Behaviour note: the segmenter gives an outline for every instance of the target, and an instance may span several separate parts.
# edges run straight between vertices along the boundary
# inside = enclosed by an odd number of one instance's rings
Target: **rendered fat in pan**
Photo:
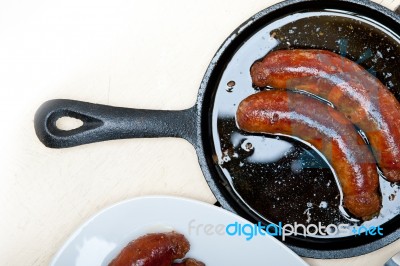
[[[332,52],[321,50],[280,50],[267,54],[261,61],[254,63],[251,69],[251,73],[253,84],[260,87],[270,86],[281,89],[288,88],[294,88],[306,91],[319,96],[331,102],[351,121],[364,131],[369,141],[376,159],[385,177],[392,182],[400,182],[400,176],[400,123],[400,104],[386,87],[376,78],[356,63]]]
[[[298,137],[311,144],[323,154],[331,164],[339,180],[343,194],[343,205],[353,216],[367,220],[377,214],[381,207],[381,199],[379,189],[379,180],[376,165],[372,154],[359,135],[351,122],[335,109],[309,96],[282,90],[271,90],[257,93],[248,97],[241,102],[237,111],[236,117],[239,128],[250,133],[269,133],[274,134],[279,133]]]

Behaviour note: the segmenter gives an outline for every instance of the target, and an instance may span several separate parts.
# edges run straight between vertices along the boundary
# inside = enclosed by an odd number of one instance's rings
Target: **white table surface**
[[[184,140],[171,138],[123,140],[112,141],[59,150],[46,148],[38,140],[34,132],[33,117],[38,106],[48,99],[65,98],[119,106],[153,109],[181,109],[190,107],[194,104],[201,79],[212,57],[226,37],[241,23],[257,12],[278,1],[258,0],[201,0],[145,0],[97,0],[89,1],[77,0],[61,1],[39,0],[4,1],[0,1],[0,88],[2,93],[0,108],[0,121],[2,125],[0,132],[0,265],[16,266],[35,265],[47,265],[54,254],[71,233],[81,224],[100,210],[122,200],[143,195],[160,194],[183,196],[211,203],[216,202],[202,175],[194,148]],[[306,260],[312,265],[335,265],[340,262],[350,265],[381,265],[392,255],[400,250],[400,240],[368,255],[342,260]],[[399,1],[383,1],[387,6],[394,8]]]

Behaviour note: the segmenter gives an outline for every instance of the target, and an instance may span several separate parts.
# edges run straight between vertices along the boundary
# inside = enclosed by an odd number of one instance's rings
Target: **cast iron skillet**
[[[37,136],[48,148],[64,148],[96,142],[115,139],[161,137],[178,137],[186,139],[195,147],[202,170],[210,188],[223,208],[234,212],[255,223],[260,222],[260,216],[247,205],[237,193],[217,162],[216,155],[221,152],[216,133],[218,112],[221,104],[225,104],[223,95],[226,84],[226,76],[234,57],[240,55],[240,51],[253,48],[252,38],[280,20],[285,24],[278,33],[281,37],[280,44],[275,47],[265,47],[254,51],[253,59],[258,59],[270,50],[276,49],[305,48],[336,49],[329,39],[329,31],[314,38],[299,38],[290,43],[290,36],[285,36],[285,27],[292,25],[294,16],[311,12],[318,17],[319,12],[332,12],[334,20],[337,12],[355,20],[374,21],[386,35],[394,36],[400,34],[400,17],[387,9],[369,1],[359,0],[331,1],[305,0],[289,0],[270,7],[258,13],[244,23],[226,39],[212,60],[201,83],[196,104],[192,108],[178,111],[164,111],[121,108],[64,99],[50,100],[41,106],[35,116],[35,128]],[[377,236],[351,236],[335,238],[315,238],[299,236],[286,238],[285,243],[301,256],[320,258],[340,258],[360,255],[376,250],[400,238],[400,216],[396,215],[382,225],[385,233],[383,237]],[[390,78],[386,75],[392,66],[394,72],[396,66],[392,64],[382,64],[378,62],[374,70],[379,78],[388,86],[399,100],[399,91],[394,90],[395,85],[400,85],[400,73],[390,72]],[[65,116],[73,117],[83,121],[83,125],[76,129],[64,131],[57,128],[56,120]],[[230,76],[238,83],[246,81],[248,85],[243,94],[254,94],[248,72],[239,74],[243,77]],[[345,55],[354,60],[362,56],[365,49],[356,44],[356,48],[349,45],[349,51]],[[368,68],[371,61],[359,60],[361,65]],[[229,103],[234,105],[247,95],[242,95]],[[361,42],[367,47],[372,39],[367,38]],[[362,29],[354,33],[354,38],[358,40],[357,34],[363,34]],[[388,52],[396,60],[400,54]],[[269,224],[268,220],[261,220],[265,224]],[[335,52],[342,52],[339,47]],[[243,66],[248,70],[250,65]],[[319,42],[320,37],[323,41]]]

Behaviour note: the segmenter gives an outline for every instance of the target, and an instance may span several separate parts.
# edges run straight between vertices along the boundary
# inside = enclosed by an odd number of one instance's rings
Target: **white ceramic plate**
[[[93,266],[98,265],[105,266],[132,240],[146,233],[170,231],[174,230],[185,235],[191,244],[191,248],[187,256],[201,260],[209,266],[235,265],[239,266],[248,265],[308,265],[304,261],[282,243],[270,236],[256,236],[249,240],[244,236],[229,236],[225,231],[226,226],[233,223],[244,224],[250,224],[246,220],[221,208],[201,202],[188,199],[162,196],[151,196],[133,199],[119,203],[106,209],[93,217],[78,229],[63,246],[55,256],[51,264],[53,266]]]

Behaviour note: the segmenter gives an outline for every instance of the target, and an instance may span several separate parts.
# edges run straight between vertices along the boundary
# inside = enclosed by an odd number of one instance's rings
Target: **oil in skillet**
[[[335,178],[331,171],[329,166],[315,151],[306,145],[283,136],[261,135],[249,134],[236,130],[235,120],[220,120],[221,140],[227,145],[223,147],[223,156],[220,162],[221,167],[229,169],[235,189],[247,203],[261,215],[269,218],[273,222],[293,223],[295,222],[305,224],[316,222],[316,217],[326,226],[333,222],[337,224],[348,222],[339,212],[340,195]],[[233,132],[231,135],[223,132]]]
[[[396,57],[400,52],[400,38],[382,26],[360,17],[356,19],[349,14],[333,11],[297,13],[277,20],[260,30],[242,45],[227,65],[218,85],[213,112],[213,138],[220,167],[236,192],[250,208],[270,222],[297,223],[307,224],[320,222],[324,225],[345,223],[355,224],[354,220],[343,214],[340,202],[340,189],[329,165],[319,153],[304,143],[293,138],[281,136],[249,134],[238,129],[235,120],[236,109],[241,100],[256,92],[258,88],[252,88],[249,69],[253,62],[261,58],[270,51],[275,50],[301,48],[330,50],[343,55],[357,62],[379,78],[394,94],[399,101],[400,91],[400,73],[396,68]],[[380,184],[382,193],[383,207],[379,216],[361,224],[366,226],[383,224],[400,213],[400,199],[397,195],[399,187],[380,178]]]

